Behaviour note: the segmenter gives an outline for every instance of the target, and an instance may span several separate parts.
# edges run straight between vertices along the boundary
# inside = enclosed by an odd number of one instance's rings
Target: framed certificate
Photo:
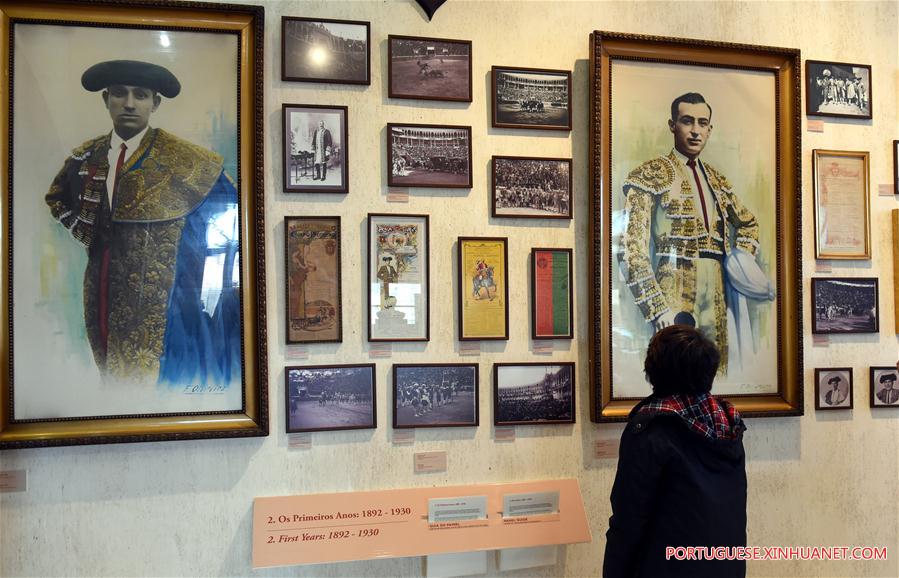
[[[458,254],[459,326],[459,339],[463,341],[468,340],[508,340],[509,331],[508,314],[508,275],[507,238],[459,237],[457,245]]]
[[[573,339],[572,281],[572,249],[551,249],[533,248],[531,254],[532,334],[532,339]]]
[[[815,255],[817,259],[871,259],[869,188],[869,152],[823,150],[817,149],[813,151],[813,169],[815,201],[814,205],[816,233],[815,240]]]
[[[429,336],[429,220],[427,215],[368,214],[368,337],[369,341],[429,341]]]

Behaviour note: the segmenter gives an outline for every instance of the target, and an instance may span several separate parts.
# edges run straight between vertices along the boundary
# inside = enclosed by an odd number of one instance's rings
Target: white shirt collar
[[[675,148],[672,148],[672,151],[675,155],[680,161],[682,165],[687,166],[687,163],[690,159]],[[698,157],[696,158],[697,164],[700,162]]]
[[[127,155],[129,156],[134,152],[149,128],[147,125],[141,132],[127,140],[123,140],[114,130],[111,132],[110,151],[114,151],[117,155],[121,145],[123,142],[127,148]]]

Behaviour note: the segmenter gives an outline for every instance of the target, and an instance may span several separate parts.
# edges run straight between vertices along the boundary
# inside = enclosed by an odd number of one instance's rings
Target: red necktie
[[[689,159],[686,163],[692,170],[698,193],[702,210],[704,222],[706,230],[709,230],[709,224],[703,189],[700,178],[696,169],[696,163],[695,159]]]
[[[103,249],[99,283],[98,316],[99,316],[98,323],[101,340],[105,350],[108,338],[108,280],[110,253],[108,245]],[[120,153],[117,160],[114,174],[113,199],[116,194],[121,172],[125,159],[127,147],[123,141],[120,147]],[[112,208],[110,203],[109,213],[111,219]]]

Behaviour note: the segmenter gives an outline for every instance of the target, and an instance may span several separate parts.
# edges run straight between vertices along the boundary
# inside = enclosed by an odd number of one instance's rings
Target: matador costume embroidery
[[[707,336],[715,342],[721,353],[720,374],[727,372],[728,332],[724,261],[735,247],[754,257],[758,250],[759,227],[755,217],[741,202],[724,176],[708,163],[696,161],[698,171],[712,193],[713,200],[706,198],[708,226],[707,230],[690,173],[676,151],[643,163],[629,174],[623,185],[627,226],[621,241],[621,258],[628,285],[640,310],[648,323],[670,311],[690,313]],[[696,285],[699,272],[706,286]]]
[[[89,253],[83,284],[84,317],[88,337],[97,366],[103,374],[120,380],[153,381],[162,384],[228,384],[241,378],[240,349],[241,336],[239,287],[232,281],[238,257],[237,238],[210,247],[210,231],[224,212],[237,210],[237,190],[225,172],[221,156],[162,130],[150,128],[120,171],[111,208],[105,189],[109,168],[110,133],[88,141],[75,149],[55,178],[45,199],[53,215]],[[213,253],[225,262],[221,279],[203,279],[207,258]],[[203,287],[223,290],[212,311],[205,310]]]

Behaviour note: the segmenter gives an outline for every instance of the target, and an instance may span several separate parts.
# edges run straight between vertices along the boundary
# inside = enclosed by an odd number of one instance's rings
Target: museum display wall
[[[590,143],[589,34],[598,30],[801,49],[802,59],[871,65],[872,119],[824,118],[822,127],[809,126],[802,87],[801,145],[802,245],[802,384],[805,390],[803,417],[750,418],[745,438],[749,494],[748,541],[751,546],[894,545],[899,542],[899,411],[869,407],[869,367],[896,364],[892,212],[897,206],[894,190],[893,140],[899,138],[899,9],[896,2],[757,3],[609,2],[446,2],[430,21],[413,0],[381,2],[265,2],[264,74],[265,256],[269,437],[118,444],[8,450],[0,453],[0,470],[26,470],[28,490],[0,495],[0,576],[420,576],[420,557],[251,570],[252,511],[254,497],[578,478],[594,542],[563,547],[557,565],[525,571],[528,576],[599,576],[616,461],[606,448],[617,445],[622,425],[590,423],[589,318]],[[429,341],[378,343],[368,340],[369,214],[427,215],[428,246]],[[338,335],[313,344],[287,331],[286,217],[291,224],[323,222],[321,217],[340,217],[341,329]],[[870,260],[816,260],[812,158],[814,149],[869,152]],[[289,434],[304,428],[286,423],[285,367],[374,364],[376,428]],[[282,16],[367,21],[371,32],[371,85],[282,81]],[[477,426],[401,429],[393,428],[393,364],[477,364],[479,383]],[[388,34],[471,41],[472,102],[388,98]],[[470,160],[471,188],[388,186],[388,124],[470,127]],[[346,118],[347,192],[285,192],[283,105],[293,114],[312,114],[318,105]],[[497,439],[493,400],[494,364],[540,363],[568,368],[573,361],[574,414],[547,425],[516,425],[513,439]],[[459,325],[458,237],[506,238],[507,340],[459,340],[479,328]],[[571,219],[506,218],[496,214],[491,197],[493,156],[571,159]],[[491,67],[571,71],[571,131],[493,127]],[[812,277],[877,278],[879,290],[878,333],[813,336]],[[535,248],[572,248],[573,339],[533,340],[531,251]],[[899,576],[899,559],[874,562],[750,562],[749,576]],[[819,368],[852,368],[853,410],[816,412],[815,379]],[[448,464],[444,472],[414,473],[413,453],[445,450]],[[412,443],[394,437],[413,430]],[[667,110],[657,120],[666,131]]]

